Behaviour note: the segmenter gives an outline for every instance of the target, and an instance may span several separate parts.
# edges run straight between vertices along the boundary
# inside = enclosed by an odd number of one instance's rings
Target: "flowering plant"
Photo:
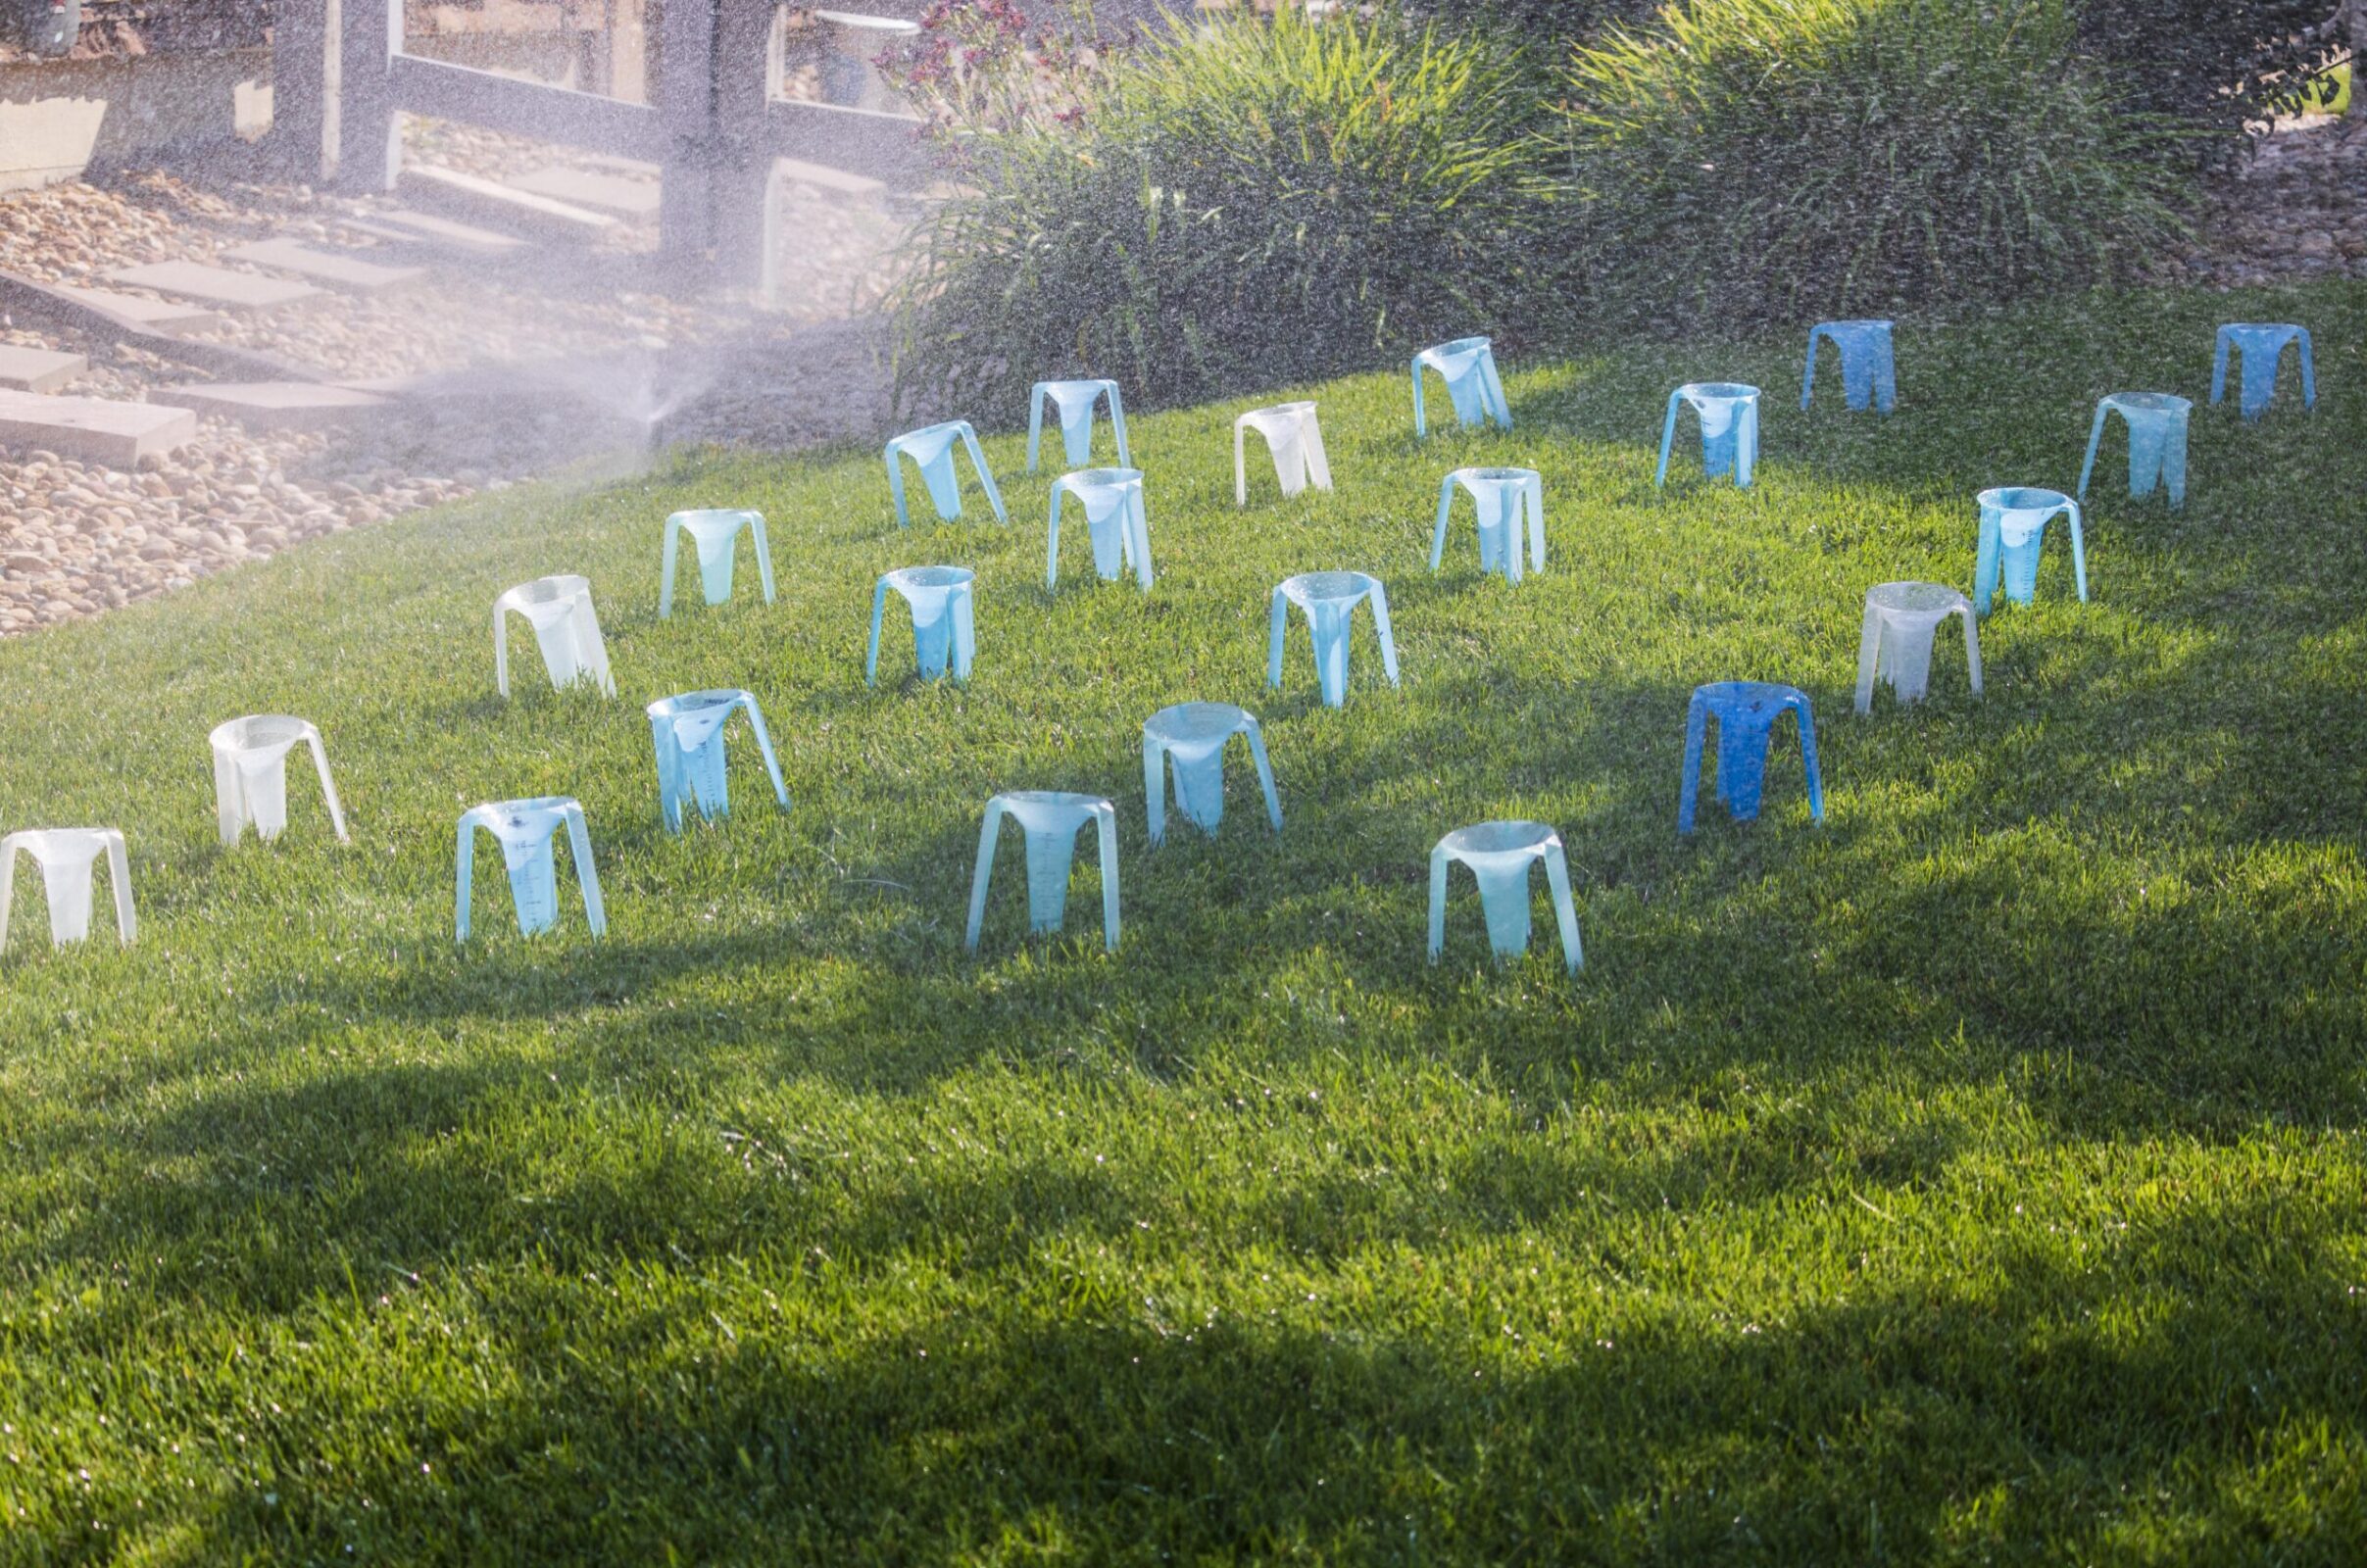
[[[968,140],[1046,124],[1076,125],[1086,118],[1089,99],[1113,48],[1125,40],[1106,36],[1096,22],[1090,0],[1058,0],[1050,22],[1034,24],[1016,0],[934,0],[918,20],[918,32],[885,50],[873,63],[893,87],[905,94],[924,120],[928,133],[957,151]]]

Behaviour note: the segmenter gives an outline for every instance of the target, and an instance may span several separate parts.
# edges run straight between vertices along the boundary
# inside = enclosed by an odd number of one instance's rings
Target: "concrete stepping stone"
[[[376,211],[367,218],[349,218],[341,220],[347,228],[392,244],[409,247],[426,246],[487,260],[518,254],[530,249],[528,242],[517,236],[481,228],[440,216],[402,209]]]
[[[113,281],[132,284],[242,311],[274,308],[322,296],[323,292],[312,285],[229,270],[185,261],[169,261],[112,270],[106,274]]]
[[[587,208],[613,213],[634,220],[655,218],[660,210],[661,188],[658,182],[616,173],[554,167],[539,170],[504,182],[513,188]]]
[[[130,470],[145,457],[167,453],[197,436],[198,416],[186,409],[163,405],[0,390],[0,444],[18,448],[38,448],[115,468]]]
[[[168,333],[211,330],[227,324],[226,318],[217,312],[190,305],[96,289],[58,285],[56,292],[90,308],[107,312],[150,329]]]
[[[87,369],[87,361],[83,356],[42,349],[0,345],[0,387],[34,393],[53,392],[68,384]]]
[[[542,196],[492,180],[438,167],[413,165],[402,169],[397,186],[404,194],[454,208],[545,236],[581,244],[596,243],[620,228],[616,218],[546,196]]]
[[[391,267],[310,247],[291,239],[275,238],[240,246],[225,253],[230,259],[291,272],[352,292],[370,293],[416,281],[426,274],[423,267]]]
[[[394,406],[391,398],[355,387],[321,383],[262,382],[186,384],[151,388],[149,395],[153,402],[233,421],[250,430],[316,430],[349,423],[362,416]]]
[[[800,160],[786,157],[774,160],[776,172],[782,179],[851,195],[870,196],[886,192],[889,188],[885,182],[877,178]]]

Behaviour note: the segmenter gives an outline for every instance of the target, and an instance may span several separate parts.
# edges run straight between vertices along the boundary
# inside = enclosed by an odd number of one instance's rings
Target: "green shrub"
[[[1088,372],[1121,378],[1130,400],[1169,403],[1367,366],[1384,353],[1499,324],[1523,284],[1522,263],[1538,252],[1546,167],[1536,100],[1507,50],[1380,16],[1309,22],[1287,12],[1270,21],[1224,20],[1133,51],[1113,63],[1076,118],[971,140],[962,166],[967,189],[942,205],[916,236],[919,263],[899,296],[899,388],[909,396],[1013,408],[1036,377]]]
[[[1683,0],[1644,30],[1615,29],[1576,54],[1566,79],[1573,220],[1599,310],[1629,320],[1749,322],[1988,299],[2110,277],[2159,246],[2178,226],[2171,179],[2148,154],[2163,131],[2122,112],[2079,57],[2074,28],[2059,0]]]

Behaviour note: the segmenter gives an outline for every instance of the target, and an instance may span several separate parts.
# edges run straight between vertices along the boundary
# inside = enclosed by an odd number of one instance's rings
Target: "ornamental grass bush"
[[[1719,325],[1927,308],[2102,281],[2130,271],[2179,231],[2178,180],[2159,154],[2172,127],[2125,109],[2085,59],[2063,0],[1674,0],[1647,28],[1611,28],[1574,53],[1565,77],[1571,252],[1583,259],[1596,314],[1617,323]]]
[[[1097,72],[1072,111],[962,141],[960,192],[939,207],[913,238],[918,261],[897,299],[899,390],[909,398],[1015,409],[1034,378],[1082,373],[1119,377],[1130,400],[1168,404],[1362,368],[1413,345],[1516,321],[1543,273],[1552,161],[1533,74],[1489,34],[1416,25],[1392,13],[1315,20],[1290,13],[1216,21],[1129,50]]]

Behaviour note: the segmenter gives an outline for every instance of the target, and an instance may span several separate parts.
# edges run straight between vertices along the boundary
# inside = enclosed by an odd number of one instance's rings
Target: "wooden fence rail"
[[[404,53],[402,0],[275,0],[273,137],[293,171],[356,191],[391,190],[401,165],[397,114],[409,112],[657,164],[661,171],[661,246],[674,265],[744,284],[761,281],[774,265],[765,202],[777,159],[794,159],[910,189],[929,177],[917,118],[778,97],[774,93],[775,31],[783,23],[779,0],[666,0],[661,9],[657,76],[647,105],[544,84]],[[848,10],[902,21],[914,20],[925,0],[858,0]]]

